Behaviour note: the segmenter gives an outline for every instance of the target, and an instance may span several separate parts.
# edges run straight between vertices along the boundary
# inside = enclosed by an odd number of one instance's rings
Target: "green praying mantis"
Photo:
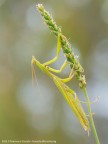
[[[80,122],[84,129],[84,130],[88,132],[89,135],[90,125],[89,127],[89,122],[86,115],[80,102],[75,92],[66,85],[65,83],[69,82],[73,77],[74,75],[71,71],[69,77],[63,79],[59,77],[52,73],[52,72],[57,73],[55,72],[59,73],[60,72],[66,67],[67,63],[65,61],[64,63],[60,69],[61,70],[56,70],[48,66],[50,64],[56,61],[54,60],[56,59],[53,59],[43,64],[41,64],[33,55],[31,63],[32,65],[32,76],[33,78],[37,76],[35,74],[35,70],[34,66],[36,65],[43,71],[53,80],[55,84],[58,88],[64,97],[67,102],[70,106]],[[58,54],[60,47],[60,43],[59,38],[58,36],[58,41],[57,54]]]
[[[86,97],[89,115],[90,120],[93,132],[95,137],[96,143],[96,144],[100,144],[96,130],[93,119],[91,109],[91,103],[88,96],[86,88],[86,84],[85,75],[83,75],[84,70],[75,56],[71,49],[70,43],[68,41],[66,37],[62,34],[61,30],[56,24],[49,13],[45,10],[42,4],[38,4],[37,7],[37,8],[41,14],[45,22],[51,31],[57,38],[57,49],[56,56],[52,59],[42,64],[33,56],[32,57],[32,62],[31,60],[32,68],[32,75],[34,79],[36,77],[35,70],[34,66],[36,65],[50,77],[53,81],[59,90],[62,94],[69,105],[79,121],[86,132],[87,131],[89,135],[90,127],[89,121],[86,114],[76,93],[65,84],[70,81],[71,81],[74,76],[78,79],[80,88],[83,90]],[[58,70],[51,67],[49,65],[57,61],[58,60],[61,49],[62,48],[64,54],[66,59],[60,69]],[[67,67],[65,66],[70,65],[71,71],[70,69],[70,73],[68,77],[63,79],[59,77],[55,74],[60,73]]]

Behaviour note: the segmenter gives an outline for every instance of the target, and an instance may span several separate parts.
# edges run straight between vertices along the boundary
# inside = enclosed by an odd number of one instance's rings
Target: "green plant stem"
[[[83,87],[84,94],[86,98],[88,106],[88,110],[90,118],[90,122],[92,127],[93,132],[96,142],[96,144],[100,144],[99,140],[95,126],[94,121],[92,115],[91,107],[90,102],[87,91],[86,87]]]

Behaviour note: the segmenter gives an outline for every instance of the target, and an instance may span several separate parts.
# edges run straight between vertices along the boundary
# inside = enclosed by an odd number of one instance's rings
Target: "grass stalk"
[[[96,144],[100,144],[97,132],[95,126],[92,114],[91,108],[90,101],[87,91],[86,87],[83,88],[84,94],[86,98],[88,109],[90,120],[91,125],[93,133],[95,138]]]

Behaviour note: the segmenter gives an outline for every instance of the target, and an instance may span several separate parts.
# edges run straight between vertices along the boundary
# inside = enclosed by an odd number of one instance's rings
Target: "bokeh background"
[[[85,70],[88,92],[92,102],[98,96],[100,101],[92,105],[92,110],[95,114],[94,118],[101,144],[108,144],[108,0],[42,0],[0,0],[0,143],[4,140],[55,140],[59,144],[95,144],[92,133],[91,132],[89,138],[81,126],[63,97],[50,78],[44,73],[36,67],[37,84],[33,88],[32,84],[31,69],[31,58],[33,54],[40,62],[44,62],[54,57],[56,53],[56,48],[57,42],[56,38],[52,35],[40,16],[40,15],[36,9],[36,4],[43,3],[46,9],[50,11],[58,25],[61,26],[63,32],[68,38],[72,46],[74,53],[79,56],[79,59]],[[75,90],[81,100],[85,100],[82,92],[78,87],[78,82],[74,80],[69,83],[69,86]],[[62,64],[64,60],[63,52],[61,52],[58,62],[57,62],[51,66],[58,69]],[[70,71],[68,66],[68,68],[62,72],[61,77],[67,77]],[[85,107],[84,105],[86,113],[87,113],[86,105]]]

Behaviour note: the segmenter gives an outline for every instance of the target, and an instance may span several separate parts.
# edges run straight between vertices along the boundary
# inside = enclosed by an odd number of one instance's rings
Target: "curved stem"
[[[88,105],[88,110],[90,118],[90,120],[93,132],[96,142],[96,144],[100,144],[99,140],[95,126],[92,115],[91,107],[90,102],[87,91],[86,87],[83,88],[84,94],[85,95]]]

